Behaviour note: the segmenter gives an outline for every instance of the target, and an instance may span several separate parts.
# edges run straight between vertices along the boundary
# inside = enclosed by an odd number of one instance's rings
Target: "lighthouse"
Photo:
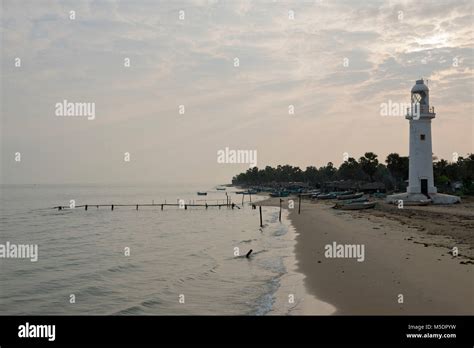
[[[407,189],[407,193],[416,194],[422,194],[430,198],[429,194],[436,194],[437,190],[434,185],[432,155],[432,147],[431,122],[435,117],[434,107],[430,106],[429,99],[429,88],[421,78],[415,84],[411,90],[411,106],[407,111],[406,117],[409,121],[409,185]]]
[[[407,202],[411,204],[423,203],[428,200],[434,204],[451,204],[460,202],[460,198],[456,196],[438,193],[434,184],[432,150],[432,143],[431,124],[436,115],[434,111],[434,107],[430,106],[429,97],[429,89],[422,79],[416,81],[415,85],[411,88],[411,103],[408,109],[405,117],[409,122],[409,182],[406,193],[395,194],[387,197],[386,201],[390,203],[400,204],[400,202]]]

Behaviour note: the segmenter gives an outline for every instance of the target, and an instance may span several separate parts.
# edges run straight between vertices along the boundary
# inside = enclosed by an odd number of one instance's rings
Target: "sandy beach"
[[[474,211],[474,200],[468,200],[454,206],[404,207],[402,210],[379,201],[376,208],[359,211],[343,211],[332,209],[334,202],[303,200],[300,215],[296,198],[284,198],[283,207],[288,209],[288,200],[294,199],[295,205],[287,214],[297,233],[295,250],[298,270],[306,276],[304,282],[308,292],[315,297],[336,307],[336,314],[371,315],[401,315],[472,314],[474,310],[473,243]],[[361,263],[354,258],[329,258],[325,256],[325,245],[340,244],[364,245],[365,257]],[[258,204],[264,206],[279,206],[279,198],[270,198]],[[459,248],[459,255],[455,257],[451,254],[453,246]]]

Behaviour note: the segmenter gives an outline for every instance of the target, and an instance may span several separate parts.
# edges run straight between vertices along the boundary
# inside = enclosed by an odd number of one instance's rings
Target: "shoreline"
[[[283,207],[289,211],[288,216],[297,233],[295,251],[297,270],[305,276],[304,283],[308,293],[320,300],[336,307],[335,315],[425,315],[450,314],[455,315],[472,314],[474,310],[474,303],[471,299],[474,291],[473,271],[471,258],[472,246],[470,229],[472,221],[470,216],[461,214],[461,223],[454,235],[450,232],[441,234],[434,227],[446,223],[444,215],[436,211],[444,207],[434,207],[434,214],[429,213],[430,219],[423,220],[425,212],[417,214],[416,209],[405,209],[401,215],[399,211],[386,211],[378,209],[351,212],[334,210],[330,202],[311,202],[307,200],[302,201],[301,215],[298,215],[297,201],[295,197],[284,198]],[[325,246],[334,242],[341,244],[356,244],[365,246],[365,260],[361,263],[352,258],[325,258]],[[279,198],[269,198],[255,204],[265,206],[279,206]],[[448,244],[459,246],[460,254],[456,257],[449,254]],[[288,209],[287,199],[295,200],[295,209]],[[455,216],[460,209],[448,207]],[[465,235],[460,233],[460,228],[464,228]],[[401,294],[404,302],[399,304]],[[308,314],[325,314],[323,313],[304,313]]]
[[[271,310],[265,315],[310,315],[316,313],[326,315],[333,314],[337,309],[330,304],[319,299],[310,293],[305,285],[305,275],[298,270],[298,265],[295,252],[297,241],[296,241],[298,234],[290,220],[288,210],[282,210],[282,224],[284,224],[287,231],[283,238],[292,242],[293,246],[290,254],[283,257],[282,261],[285,268],[285,273],[278,277],[279,288],[273,293],[274,299]]]

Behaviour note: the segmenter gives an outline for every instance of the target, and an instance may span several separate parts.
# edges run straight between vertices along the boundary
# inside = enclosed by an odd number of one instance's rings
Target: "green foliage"
[[[400,156],[396,153],[392,153],[387,156],[385,163],[387,164],[387,168],[390,174],[392,183],[393,183],[395,190],[399,190],[403,185],[404,181],[408,179],[409,165],[409,158]]]
[[[330,162],[326,165],[321,167],[309,166],[304,170],[290,165],[279,165],[275,168],[268,166],[260,170],[255,167],[235,176],[232,180],[233,184],[261,185],[294,182],[305,182],[314,187],[318,187],[326,182],[337,180],[376,181],[384,183],[387,189],[399,190],[408,177],[409,161],[408,157],[400,156],[396,153],[389,154],[385,161],[386,165],[378,162],[377,155],[372,152],[367,152],[357,161],[352,157],[344,161],[338,169]],[[436,184],[442,189],[451,189],[451,184],[458,181],[462,183],[462,190],[464,194],[474,194],[474,154],[470,154],[467,158],[459,157],[457,161],[451,163],[442,159],[433,163],[434,176]]]
[[[447,187],[450,181],[448,177],[446,175],[442,175],[435,178],[435,184],[436,186],[440,186],[444,188]]]
[[[366,175],[363,170],[361,165],[354,158],[350,157],[346,161],[342,163],[337,172],[337,174],[338,178],[343,180],[346,178],[351,178],[354,180],[362,180],[366,179]]]
[[[374,181],[373,177],[377,170],[377,167],[379,163],[377,159],[377,155],[372,152],[366,152],[364,156],[359,158],[359,163],[364,173],[368,175],[370,179],[370,181]]]

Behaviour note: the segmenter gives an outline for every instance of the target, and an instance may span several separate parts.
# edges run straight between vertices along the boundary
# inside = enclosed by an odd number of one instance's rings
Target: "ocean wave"
[[[107,272],[113,273],[122,272],[139,268],[138,266],[132,263],[124,263],[126,264],[116,265],[115,265],[106,269],[106,273]]]
[[[135,306],[131,306],[122,310],[112,313],[112,315],[138,315],[143,314],[143,310],[140,306],[136,306],[135,304]]]
[[[279,277],[274,277],[267,285],[267,289],[264,294],[257,298],[256,303],[256,308],[249,314],[258,316],[265,315],[271,311],[275,302],[275,294],[278,289],[280,285],[279,281]]]
[[[152,299],[148,300],[142,301],[140,305],[144,307],[151,308],[152,308],[158,305],[162,304],[162,301],[161,301],[157,299]]]

